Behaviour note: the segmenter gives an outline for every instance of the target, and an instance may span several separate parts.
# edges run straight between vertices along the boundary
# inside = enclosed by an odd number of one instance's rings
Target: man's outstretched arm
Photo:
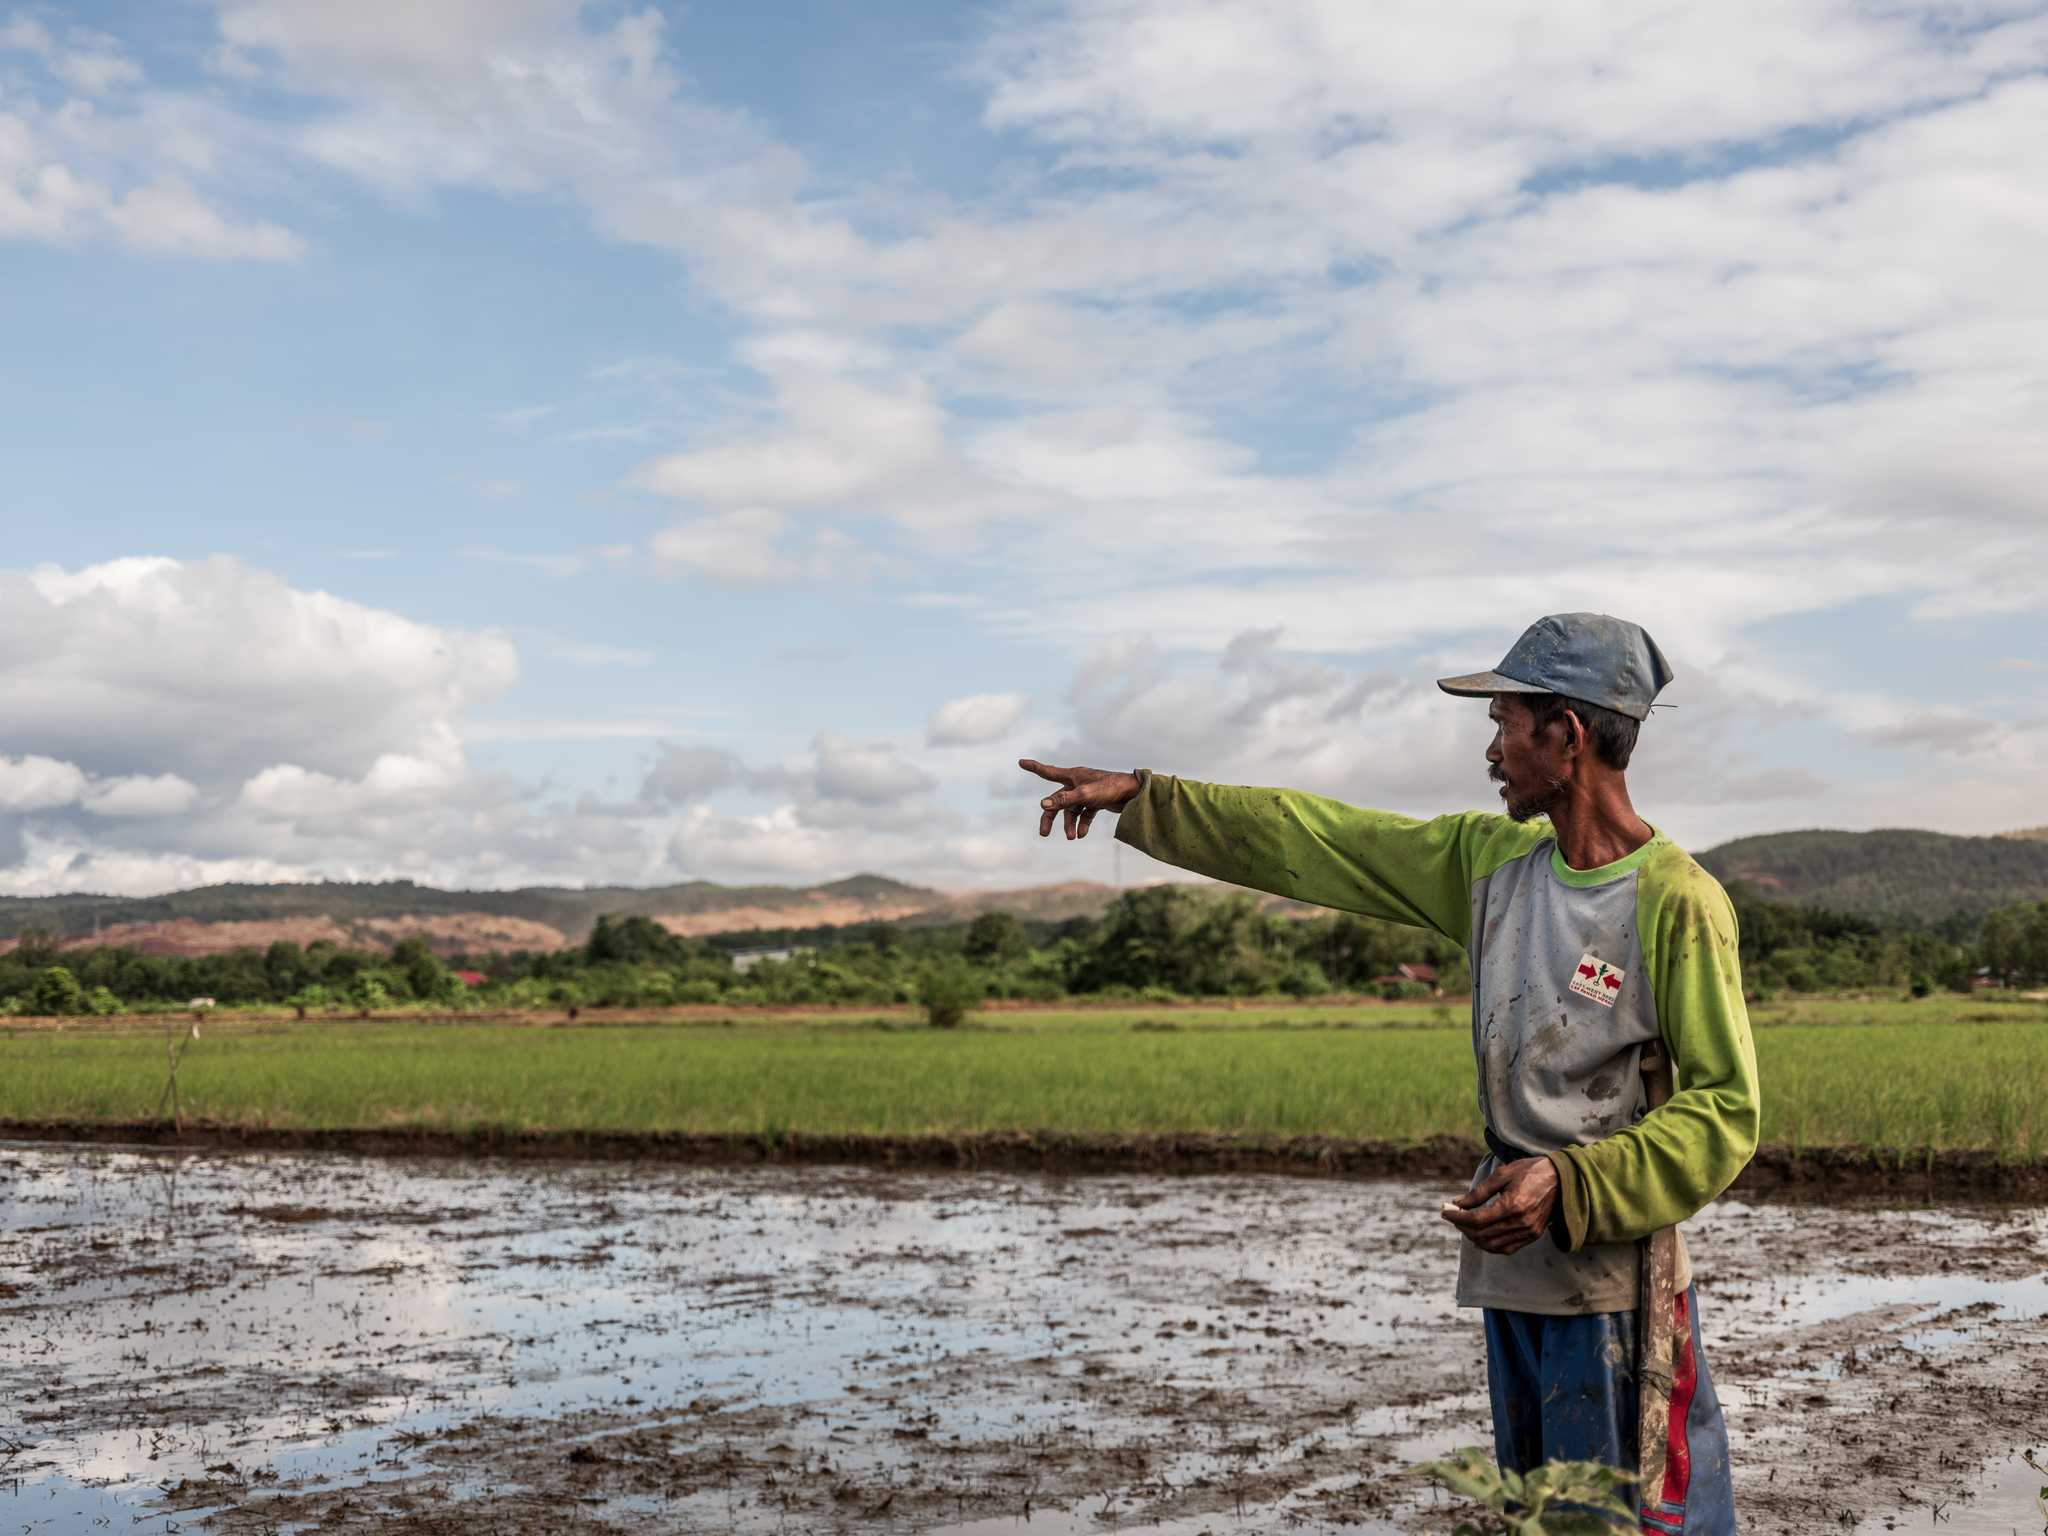
[[[1068,838],[1084,837],[1096,814],[1106,809],[1119,814],[1118,839],[1156,858],[1218,879],[1310,903],[1432,929],[1463,945],[1469,940],[1471,883],[1480,875],[1527,850],[1541,834],[1496,816],[1454,815],[1426,821],[1355,807],[1300,791],[1207,784],[1156,774],[1053,767],[1027,758],[1019,765],[1062,787],[1041,799],[1040,835],[1064,819]]]

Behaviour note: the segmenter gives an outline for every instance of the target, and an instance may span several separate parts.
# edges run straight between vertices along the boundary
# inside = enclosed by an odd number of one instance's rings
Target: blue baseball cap
[[[1642,626],[1604,614],[1574,613],[1543,617],[1527,628],[1494,670],[1440,679],[1437,685],[1448,694],[1484,698],[1499,693],[1553,693],[1619,712],[1637,720],[1645,719],[1658,692],[1673,679],[1673,671],[1660,649]]]

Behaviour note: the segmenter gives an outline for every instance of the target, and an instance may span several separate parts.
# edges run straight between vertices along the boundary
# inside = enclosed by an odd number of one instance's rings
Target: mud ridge
[[[0,1139],[241,1151],[313,1151],[375,1156],[487,1156],[508,1158],[640,1161],[722,1165],[851,1165],[1070,1173],[1271,1173],[1342,1177],[1467,1178],[1486,1150],[1478,1140],[1444,1135],[1413,1142],[1314,1137],[1259,1139],[1209,1133],[1126,1135],[1043,1132],[996,1132],[956,1135],[526,1131],[487,1127],[458,1131],[430,1128],[294,1128],[190,1121],[180,1129],[160,1122],[26,1121],[0,1119]],[[1888,1151],[1853,1146],[1809,1148],[1763,1147],[1731,1188],[1746,1193],[1998,1198],[2037,1198],[2048,1194],[2048,1160],[2013,1163],[1987,1151],[1943,1149]]]

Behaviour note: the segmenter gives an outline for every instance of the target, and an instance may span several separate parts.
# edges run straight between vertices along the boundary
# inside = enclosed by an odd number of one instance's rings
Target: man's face
[[[1514,694],[1494,694],[1488,712],[1497,729],[1486,753],[1489,777],[1500,784],[1507,814],[1519,823],[1550,812],[1564,797],[1567,787],[1559,739],[1564,735],[1556,722],[1540,734],[1532,729],[1534,719],[1526,703]]]

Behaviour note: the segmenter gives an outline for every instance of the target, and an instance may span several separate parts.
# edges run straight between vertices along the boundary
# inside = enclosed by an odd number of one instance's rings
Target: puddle
[[[908,1175],[880,1170],[439,1162],[0,1145],[0,1530],[428,1531],[485,1516],[502,1531],[853,1530],[983,1533],[1315,1531],[1365,1536],[1445,1525],[1436,1496],[1400,1474],[1412,1462],[1490,1439],[1478,1318],[1449,1304],[1456,1256],[1435,1185],[1245,1176]],[[2005,1209],[1886,1211],[1725,1203],[1691,1226],[1712,1363],[1735,1441],[1746,1531],[1909,1528],[1946,1499],[1942,1531],[2031,1531],[2032,1486],[2001,1471],[2016,1447],[2048,1439],[2048,1387],[2019,1363],[2048,1345],[2048,1212]]]

